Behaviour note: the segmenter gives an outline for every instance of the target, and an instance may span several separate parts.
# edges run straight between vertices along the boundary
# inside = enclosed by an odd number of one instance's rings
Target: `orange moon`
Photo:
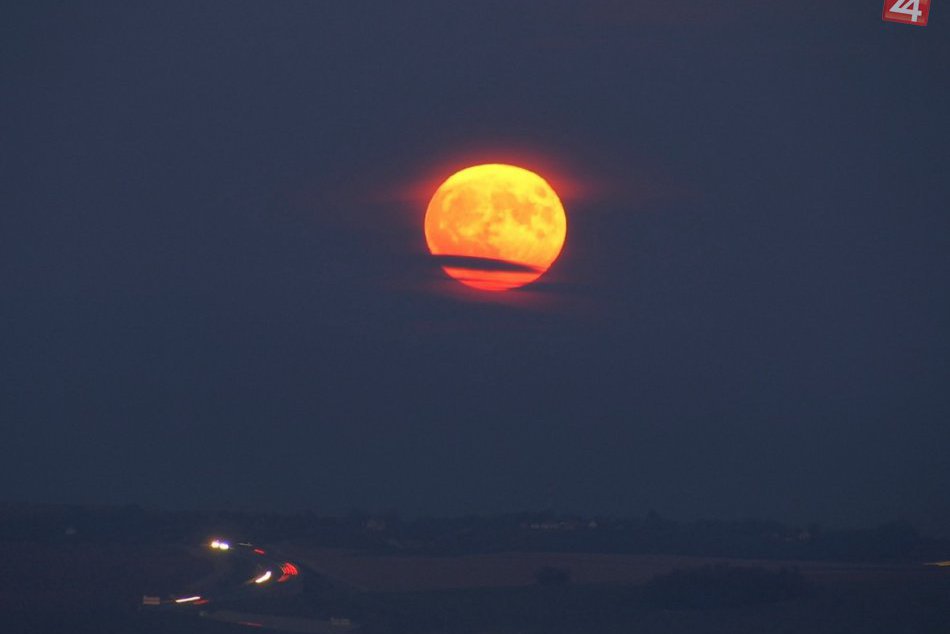
[[[501,164],[482,164],[458,171],[440,185],[428,204],[424,225],[427,244],[431,253],[442,258],[444,272],[466,285],[480,290],[503,291],[529,284],[545,273],[561,252],[566,236],[566,215],[562,204],[553,188],[538,174],[516,166]]]

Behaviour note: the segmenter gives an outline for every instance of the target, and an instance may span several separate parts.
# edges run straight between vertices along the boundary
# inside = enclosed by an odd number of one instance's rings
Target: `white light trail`
[[[193,596],[189,597],[181,598],[175,600],[175,603],[181,604],[182,603],[187,603],[197,601],[201,599],[201,596]]]
[[[264,574],[254,580],[255,584],[260,584],[264,583],[270,579],[273,573],[268,569]]]

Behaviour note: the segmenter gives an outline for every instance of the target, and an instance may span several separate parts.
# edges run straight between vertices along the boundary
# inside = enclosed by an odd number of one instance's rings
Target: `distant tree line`
[[[793,527],[762,520],[676,522],[651,513],[639,518],[587,518],[543,512],[403,520],[394,510],[380,515],[355,511],[341,517],[322,516],[315,513],[262,513],[247,511],[178,512],[147,510],[135,505],[110,507],[7,505],[0,506],[0,541],[127,541],[198,542],[213,534],[226,534],[262,543],[299,539],[315,546],[352,548],[383,553],[451,555],[513,551],[522,552],[583,552],[680,555],[799,560],[883,561],[946,558],[950,550],[950,540],[924,537],[909,523],[895,522],[871,528],[843,530],[817,526]]]

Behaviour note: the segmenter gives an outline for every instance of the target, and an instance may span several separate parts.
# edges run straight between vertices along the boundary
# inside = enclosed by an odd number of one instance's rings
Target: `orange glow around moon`
[[[566,217],[564,209],[555,191],[542,177],[526,169],[505,164],[485,164],[466,168],[452,175],[439,186],[428,205],[424,225],[427,244],[432,254],[443,258],[445,272],[462,283],[481,290],[500,291],[516,288],[535,281],[547,270],[559,255],[566,237]]]

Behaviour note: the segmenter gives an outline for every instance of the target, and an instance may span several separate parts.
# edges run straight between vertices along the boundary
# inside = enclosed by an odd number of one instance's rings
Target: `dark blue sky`
[[[950,306],[947,277],[950,266],[950,8],[935,3],[928,28],[881,23],[881,2],[642,2],[229,2],[19,3],[0,14],[0,380],[0,499],[42,502],[132,502],[169,507],[311,508],[330,513],[356,507],[438,514],[553,508],[586,513],[659,513],[679,518],[752,516],[853,526],[907,517],[930,530],[950,533]],[[542,284],[502,297],[461,289],[428,260],[421,228],[428,189],[456,167],[485,160],[518,162],[549,177],[564,195],[569,225],[566,249]]]

